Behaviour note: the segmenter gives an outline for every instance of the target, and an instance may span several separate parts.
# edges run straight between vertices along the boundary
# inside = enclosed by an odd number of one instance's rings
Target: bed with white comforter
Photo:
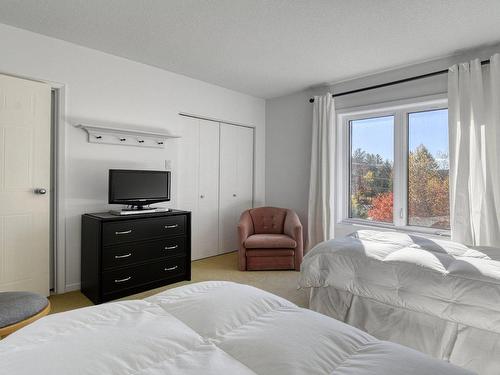
[[[281,298],[255,288],[228,282],[205,282],[176,288],[146,299],[111,303],[48,316],[0,341],[0,373],[12,375],[37,374],[65,375],[78,374],[156,375],[175,374],[233,375],[280,374],[395,375],[399,374],[412,375],[421,374],[464,375],[470,372],[431,358],[414,350],[396,344],[380,341],[359,330],[320,314],[299,307]]]
[[[500,265],[498,249],[473,249],[451,241],[427,238],[403,233],[360,230],[347,237],[324,242],[312,249],[304,258],[301,268],[300,287],[311,287],[310,308],[355,326],[381,339],[400,343],[483,374],[500,374]]]

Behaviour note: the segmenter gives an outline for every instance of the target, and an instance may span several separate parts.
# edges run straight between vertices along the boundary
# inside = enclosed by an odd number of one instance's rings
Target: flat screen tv
[[[109,172],[109,204],[119,204],[128,205],[139,209],[143,209],[143,207],[154,203],[170,201],[170,181],[171,179],[169,171],[133,170],[127,170],[111,169]]]

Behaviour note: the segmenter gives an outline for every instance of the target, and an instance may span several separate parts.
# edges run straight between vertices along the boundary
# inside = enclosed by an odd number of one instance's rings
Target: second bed
[[[380,339],[399,343],[482,374],[498,374],[500,367],[500,262],[495,259],[499,254],[497,249],[474,249],[451,241],[434,239],[402,233],[360,230],[347,237],[328,241],[318,245],[305,256],[301,269],[300,287],[311,288],[310,308],[361,329]]]

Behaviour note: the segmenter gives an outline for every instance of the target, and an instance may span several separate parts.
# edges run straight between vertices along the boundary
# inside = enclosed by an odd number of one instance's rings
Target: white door
[[[178,202],[179,208],[192,211],[192,256],[193,260],[215,255],[218,253],[218,213],[219,207],[218,203],[219,155],[219,124],[215,122],[183,117],[182,122],[180,155],[178,175]]]
[[[219,130],[218,123],[204,120],[199,120],[199,170],[198,193],[198,226],[196,235],[195,258],[196,259],[217,255],[219,252],[218,240],[219,198]]]
[[[49,280],[50,180],[50,144],[51,88],[46,84],[8,76],[0,75],[0,291],[8,291],[19,290],[36,292],[45,296],[49,295]],[[38,189],[46,189],[46,194],[36,193]]]
[[[177,165],[177,180],[172,179],[173,183],[177,184],[177,189],[176,206],[180,209],[191,211],[192,259],[196,259],[198,218],[198,202],[199,198],[198,189],[198,180],[199,142],[199,120],[187,117],[180,117],[182,125],[178,130],[178,134],[182,137],[179,140],[179,159]]]
[[[253,169],[254,147],[254,136],[252,128],[237,126],[221,123],[220,126],[220,173],[219,246],[220,252],[230,252],[238,249],[237,231],[237,227],[240,215],[245,210],[252,207],[253,203]]]

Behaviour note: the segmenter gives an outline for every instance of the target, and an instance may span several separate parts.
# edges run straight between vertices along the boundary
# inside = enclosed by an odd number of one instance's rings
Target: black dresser
[[[166,212],[140,215],[118,216],[107,213],[91,213],[82,216],[81,277],[81,290],[90,300],[96,304],[172,283],[191,279],[191,213],[186,211],[173,210]]]

